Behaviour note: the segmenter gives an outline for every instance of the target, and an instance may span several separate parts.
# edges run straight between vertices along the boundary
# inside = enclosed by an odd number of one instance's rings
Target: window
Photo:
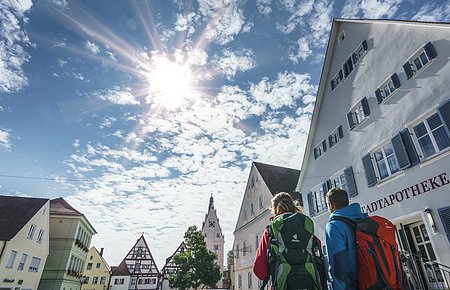
[[[338,44],[341,45],[345,39],[346,38],[345,31],[343,31],[339,34],[338,39]]]
[[[408,79],[419,73],[432,62],[433,59],[436,58],[437,54],[433,45],[430,41],[425,46],[417,51],[403,66],[403,68]]]
[[[33,237],[36,226],[37,225],[33,224],[31,226],[27,237],[30,239],[34,238]]]
[[[38,272],[39,267],[41,259],[36,257],[33,257],[29,267],[29,271],[32,272]]]
[[[240,248],[238,243],[236,246],[236,258],[239,258],[240,254]]]
[[[238,288],[241,289],[242,289],[242,274],[238,274]]]
[[[367,42],[365,39],[358,47],[352,55],[352,58],[353,64],[357,64],[366,54],[368,49]]]
[[[100,279],[100,284],[104,285],[105,283],[106,285],[106,277],[104,276],[103,275]]]
[[[42,229],[41,228],[38,234],[37,241],[39,243],[43,242],[42,241],[42,239],[45,231]]]
[[[344,75],[344,78],[347,78],[352,71],[354,67],[353,66],[352,58],[350,56],[345,62],[342,67]]]
[[[385,100],[386,99],[393,95],[400,86],[400,82],[397,74],[395,72],[391,77],[384,82],[383,83],[375,92],[376,97],[377,101],[379,104]]]
[[[89,282],[90,277],[86,276],[84,280],[84,284],[88,284]]]
[[[247,246],[246,241],[243,241],[243,255],[244,257],[247,253]]]
[[[214,244],[213,248],[214,250],[218,250],[219,248],[220,247],[216,244]]]
[[[259,205],[259,209],[263,209],[264,205],[264,196],[261,194],[258,199]]]
[[[316,186],[307,194],[307,198],[309,207],[309,215],[313,216],[319,213],[321,213],[327,210],[326,198],[326,194],[331,188],[336,187],[341,187],[345,189],[350,197],[353,197],[357,195],[356,183],[355,181],[352,167],[350,166],[336,173],[322,183]]]
[[[215,227],[215,221],[213,220],[209,220],[209,227]]]
[[[134,277],[132,277],[130,283],[130,285],[136,285],[136,278]]]
[[[96,268],[100,268],[101,263],[100,265],[100,263],[96,263]]]
[[[340,126],[334,130],[330,135],[328,138],[330,148],[337,144],[343,137],[343,133],[342,126]]]
[[[314,151],[314,158],[316,159],[318,158],[326,152],[327,148],[326,141],[324,140],[313,149]]]
[[[368,101],[366,97],[363,97],[360,102],[358,102],[347,114],[347,118],[350,131],[351,130],[352,130],[360,124],[370,115],[370,111]]]
[[[142,264],[141,267],[141,269],[150,269],[150,265],[146,264]]]
[[[7,263],[6,266],[8,268],[12,268],[17,254],[17,251],[12,250]]]
[[[27,254],[23,254],[18,266],[18,270],[23,270],[25,262],[26,262],[27,258]]]
[[[248,219],[247,218],[247,212],[245,208],[244,210],[244,220]]]
[[[418,143],[424,159],[429,158],[442,151],[450,146],[450,138],[448,129],[445,127],[442,117],[437,113],[433,114],[413,127],[414,134],[416,139]]]
[[[116,278],[114,282],[115,285],[123,285],[124,283],[124,279],[122,278]]]
[[[88,263],[87,266],[86,270],[91,270],[93,265],[93,263]]]
[[[379,178],[382,180],[392,175],[400,170],[396,155],[395,154],[393,146],[391,142],[390,142],[377,149],[373,154],[376,165],[377,170]]]
[[[333,91],[344,79],[343,73],[341,68],[336,75],[335,75],[331,81],[331,87]]]
[[[98,277],[96,276],[94,276],[92,282],[92,284],[98,284]]]
[[[251,215],[254,215],[254,205],[255,204],[251,203]]]
[[[220,234],[218,233],[216,233],[216,237],[219,238],[220,238]]]
[[[250,272],[248,272],[248,288],[253,288],[252,281],[252,273]]]
[[[259,243],[259,237],[257,234],[255,237],[255,249],[258,249]]]
[[[90,257],[90,260],[94,259],[93,258],[92,254]]]

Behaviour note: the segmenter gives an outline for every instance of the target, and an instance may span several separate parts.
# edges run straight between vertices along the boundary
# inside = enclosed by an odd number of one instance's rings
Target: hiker
[[[314,271],[313,258],[314,226],[313,221],[308,217],[302,214],[299,206],[288,193],[282,192],[275,195],[272,200],[271,210],[274,216],[270,218],[270,223],[264,231],[257,250],[253,266],[253,270],[255,274],[259,279],[265,281],[261,289],[263,289],[271,276],[272,279],[272,289],[277,290],[289,290],[306,289],[310,290],[321,289],[319,275]]]
[[[333,220],[334,217],[344,217],[354,222],[358,219],[368,217],[367,213],[363,213],[359,204],[355,203],[349,205],[348,193],[343,188],[333,188],[326,193],[326,200],[329,212],[331,213],[329,221],[326,226],[326,241],[329,263],[330,279],[333,290],[347,290],[358,289],[358,274],[357,253],[355,235],[355,230],[344,222],[340,220]]]

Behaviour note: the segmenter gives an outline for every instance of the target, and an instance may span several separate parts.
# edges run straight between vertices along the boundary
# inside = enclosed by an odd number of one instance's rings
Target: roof
[[[113,270],[112,275],[131,275],[130,271],[129,271],[125,262],[125,260],[123,260],[119,265],[118,267]]]
[[[58,198],[50,201],[50,214],[55,215],[79,216],[83,216],[84,215],[75,209],[62,198]]]
[[[274,195],[280,192],[292,193],[295,191],[299,176],[300,176],[300,170],[266,164],[257,162],[253,162],[253,163],[260,174],[273,196]]]
[[[0,240],[4,241],[8,241],[12,239],[28,222],[50,199],[8,196],[0,196]]]

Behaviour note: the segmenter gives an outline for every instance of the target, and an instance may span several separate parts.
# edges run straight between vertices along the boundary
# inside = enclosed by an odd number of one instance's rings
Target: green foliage
[[[220,268],[216,263],[216,254],[206,248],[206,244],[202,232],[195,226],[190,226],[184,234],[184,241],[187,249],[182,253],[176,254],[173,259],[174,263],[179,267],[179,269],[176,275],[169,275],[169,282],[171,287],[183,290],[191,288],[197,289],[200,286],[204,286],[214,288],[221,277]]]

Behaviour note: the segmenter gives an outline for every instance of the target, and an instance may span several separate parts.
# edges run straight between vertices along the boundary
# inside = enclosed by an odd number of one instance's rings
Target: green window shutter
[[[435,49],[432,43],[430,42],[429,42],[424,46],[424,50],[430,60],[436,58],[437,54]]]
[[[314,216],[315,214],[314,200],[312,192],[309,192],[307,195],[308,204],[309,208],[309,214],[310,216]]]
[[[353,114],[352,112],[348,112],[347,114],[347,118],[350,131],[351,130],[355,127],[355,124],[353,118]]]
[[[411,64],[408,62],[406,62],[403,66],[403,68],[407,77],[407,79],[410,79],[414,74],[413,70],[412,69]]]
[[[450,244],[450,206],[449,206],[442,208],[438,209],[439,215],[443,225],[445,232]]]
[[[357,195],[358,195],[356,184],[354,177],[353,170],[351,166],[350,166],[344,170],[344,172],[348,188],[348,196],[351,198]]]
[[[362,157],[363,166],[365,171],[366,180],[367,180],[368,187],[370,187],[374,186],[377,182],[376,174],[375,173],[372,163],[370,153],[369,153]]]
[[[401,170],[411,166],[411,164],[409,159],[402,139],[400,134],[396,134],[391,140],[393,147],[400,169]]]
[[[391,79],[393,83],[395,89],[399,88],[401,86],[397,73],[394,73],[391,77]]]
[[[411,135],[408,129],[408,127],[400,132],[401,137],[410,162],[412,167],[420,162],[420,160],[414,144],[412,140]]]
[[[447,133],[450,134],[450,99],[448,99],[445,103],[438,108],[438,112],[443,121],[447,128]]]
[[[366,117],[370,115],[370,110],[367,98],[365,97],[363,97],[361,101],[362,106],[364,114],[365,117],[366,115]]]

